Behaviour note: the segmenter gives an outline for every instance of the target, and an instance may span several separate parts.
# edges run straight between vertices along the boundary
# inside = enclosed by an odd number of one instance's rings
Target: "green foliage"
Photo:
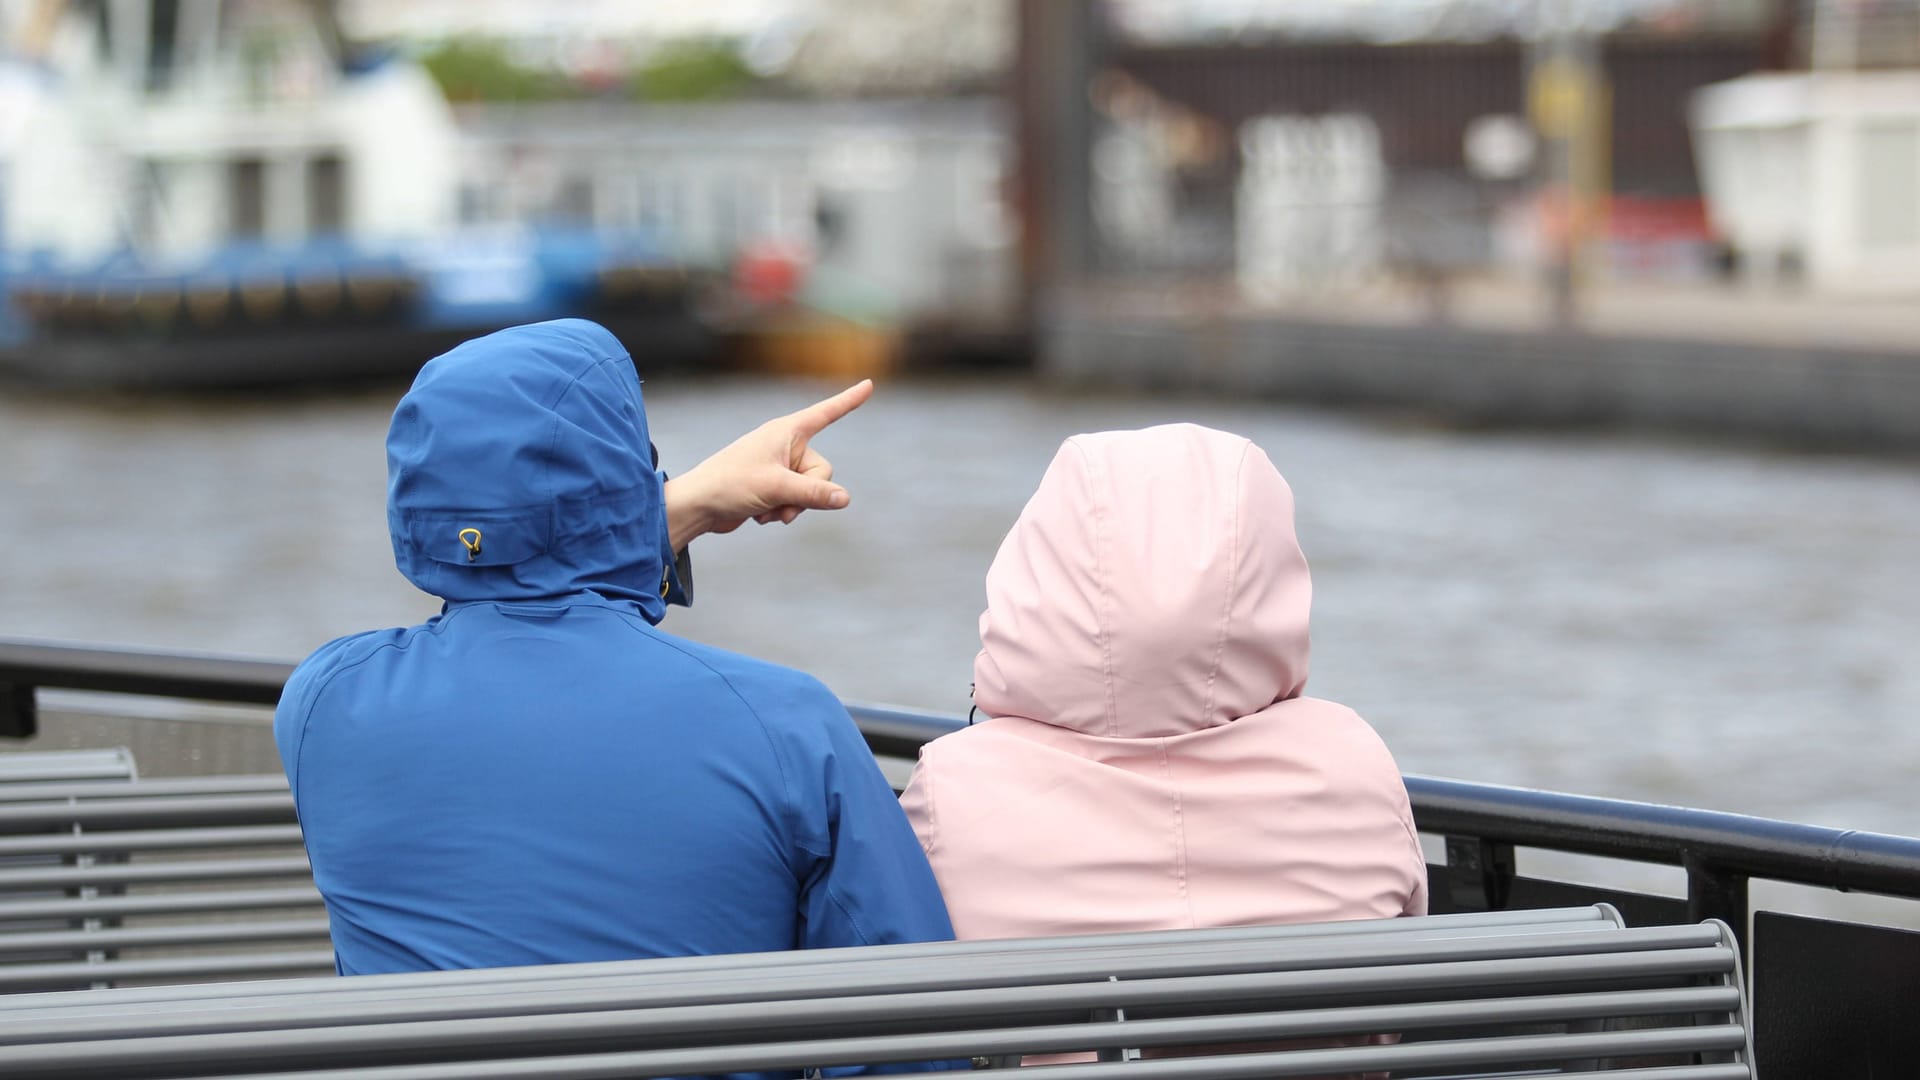
[[[442,43],[422,54],[421,61],[451,102],[534,102],[577,99],[599,95],[604,90],[570,78],[560,71],[516,63],[503,41],[463,37]],[[732,46],[722,41],[691,40],[667,44],[653,51],[621,79],[633,99],[651,102],[716,100],[740,96],[756,87],[758,79]]]
[[[436,46],[420,57],[422,64],[452,102],[525,102],[558,100],[578,96],[574,87],[559,73],[526,67],[514,62],[502,43],[476,39],[455,39]]]
[[[631,83],[633,97],[645,101],[701,101],[737,97],[751,89],[756,81],[756,76],[731,45],[715,41],[684,41],[666,45],[652,52],[634,73]]]

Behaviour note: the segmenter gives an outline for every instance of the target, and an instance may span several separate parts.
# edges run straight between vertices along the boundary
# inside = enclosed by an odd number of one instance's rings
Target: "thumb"
[[[844,487],[830,481],[791,472],[774,497],[778,505],[810,509],[841,509],[848,505],[851,497]]]

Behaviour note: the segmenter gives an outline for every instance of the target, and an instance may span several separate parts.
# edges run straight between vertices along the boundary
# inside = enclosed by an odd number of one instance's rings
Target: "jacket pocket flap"
[[[401,528],[409,544],[435,562],[455,566],[502,566],[519,564],[549,551],[552,531],[552,513],[548,506],[502,511],[415,511],[407,514]]]

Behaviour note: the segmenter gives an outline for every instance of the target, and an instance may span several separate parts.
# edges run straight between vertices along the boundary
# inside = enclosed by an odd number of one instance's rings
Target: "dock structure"
[[[1875,135],[1859,148],[1884,166],[1850,175],[1860,191],[1817,186],[1751,161],[1749,147],[1695,107],[1752,71],[1794,65],[1791,12],[1705,30],[1637,25],[1465,39],[1370,40],[1361,30],[1208,34],[1122,17],[1090,0],[1021,3],[1012,88],[1023,310],[1040,372],[1058,382],[1193,391],[1412,411],[1447,423],[1551,426],[1616,425],[1843,449],[1920,449],[1920,300],[1908,282],[1916,261],[1908,138]],[[1758,242],[1735,221],[1751,199],[1739,180],[1760,173],[1779,181],[1769,197],[1848,225],[1886,273],[1840,274],[1817,243]]]
[[[1445,319],[1434,318],[1421,297],[1381,288],[1338,293],[1290,306],[1253,306],[1192,291],[1086,290],[1053,307],[1036,336],[1040,370],[1066,383],[1253,395],[1295,402],[1413,411],[1446,423],[1479,426],[1617,426],[1830,449],[1905,452],[1920,450],[1920,304],[1895,300],[1826,304],[1803,296],[1702,286],[1688,289],[1620,288],[1588,290],[1581,324],[1565,330],[1550,325],[1539,294],[1513,282],[1463,286]]]

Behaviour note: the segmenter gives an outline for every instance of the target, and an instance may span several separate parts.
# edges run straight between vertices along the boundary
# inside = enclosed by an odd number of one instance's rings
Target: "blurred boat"
[[[565,315],[596,317],[627,338],[646,365],[695,356],[704,340],[689,303],[702,278],[675,259],[658,229],[513,224],[464,227],[455,219],[461,139],[449,105],[421,67],[391,52],[353,48],[341,35],[332,3],[274,0],[43,0],[0,10],[7,50],[0,67],[0,371],[54,384],[157,387],[252,385],[407,373],[448,343],[500,326]]]

